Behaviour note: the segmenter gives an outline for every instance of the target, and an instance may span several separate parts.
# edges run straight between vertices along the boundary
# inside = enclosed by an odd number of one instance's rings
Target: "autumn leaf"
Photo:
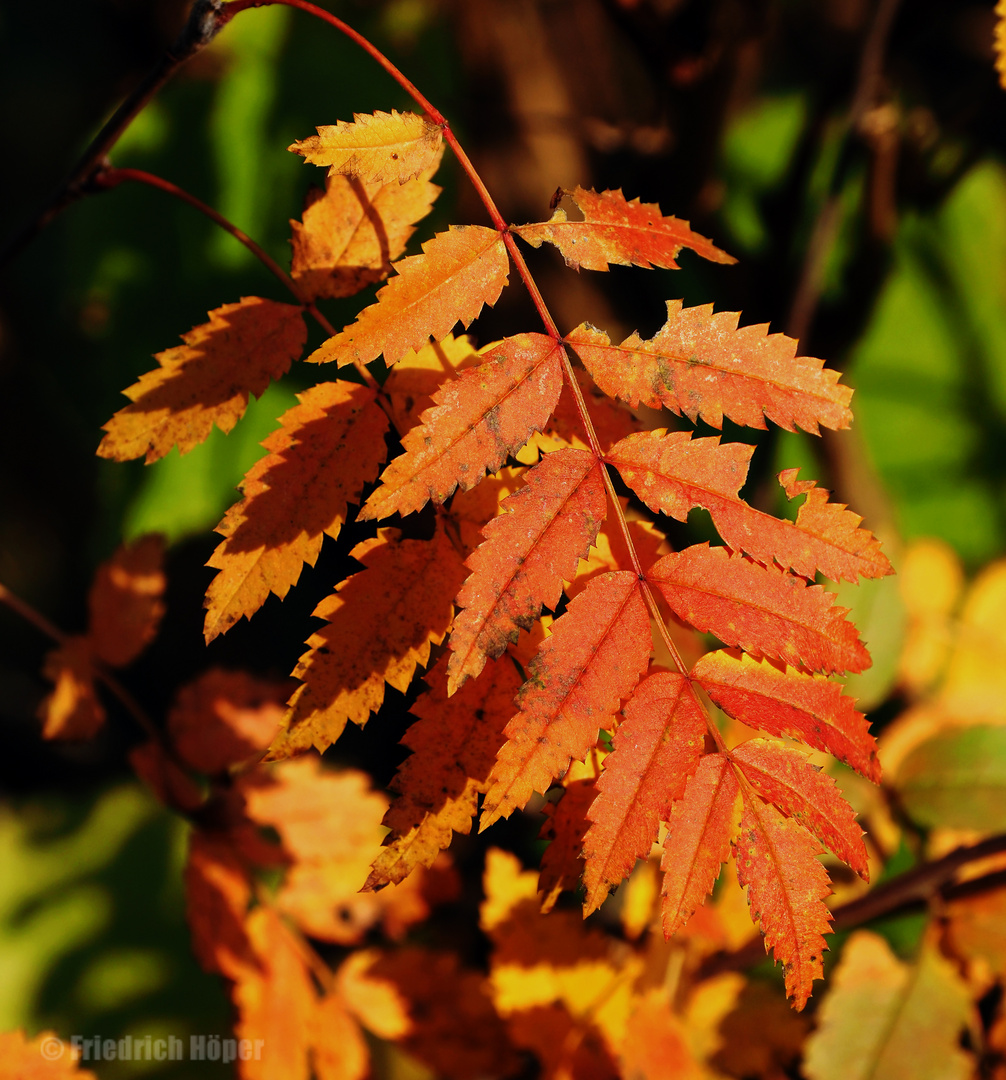
[[[354,114],[354,123],[339,121],[334,125],[318,126],[316,135],[294,143],[288,149],[302,156],[311,164],[329,167],[330,175],[338,174],[358,178],[365,184],[397,182],[401,184],[425,171],[437,160],[441,150],[442,132],[440,127],[413,113],[400,113],[393,109],[391,113]]]
[[[747,651],[781,659],[790,664],[821,672],[861,671],[870,666],[870,658],[853,625],[844,618],[848,610],[834,605],[834,595],[817,586],[807,586],[804,579],[750,562],[740,556],[731,556],[725,548],[700,544],[663,557],[647,571],[647,579],[659,589],[674,613],[700,631],[713,633],[727,645],[741,647]]]
[[[441,151],[429,166],[417,176],[400,184],[395,180],[384,183],[364,183],[356,177],[329,174],[324,191],[313,187],[308,194],[301,222],[291,221],[293,250],[291,274],[303,294],[310,298],[351,296],[370,284],[384,280],[392,269],[392,264],[404,251],[416,223],[428,214],[441,189],[429,181],[440,164]]]
[[[509,454],[524,444],[533,431],[542,429],[558,398],[562,384],[562,348],[552,338],[539,334],[521,334],[503,341],[483,357],[478,367],[463,370],[434,395],[435,406],[423,413],[421,425],[408,432],[401,441],[405,451],[384,470],[379,488],[370,496],[359,515],[362,520],[383,519],[396,513],[407,514],[422,508],[429,499],[442,503],[460,485],[464,491],[477,485],[487,471],[495,473]]]
[[[856,581],[859,576],[878,577],[894,572],[871,533],[858,526],[862,519],[839,504],[828,503],[828,493],[809,482],[796,482],[796,469],[779,474],[789,497],[808,494],[795,523],[756,510],[738,497],[754,447],[744,443],[721,443],[717,437],[692,440],[691,433],[658,429],[629,436],[609,449],[604,459],[617,467],[623,480],[650,509],[685,521],[691,508],[699,506],[709,511],[720,535],[731,550],[744,552],[765,565],[777,564],[812,579],[818,570],[834,580]]]
[[[305,682],[292,697],[284,728],[270,750],[272,759],[285,757],[314,746],[322,751],[338,739],[348,719],[362,726],[383,701],[385,682],[404,693],[418,665],[427,663],[431,643],[439,643],[447,633],[453,614],[452,601],[464,577],[461,559],[441,526],[430,541],[401,539],[397,530],[382,528],[376,538],[360,543],[349,553],[366,568],[342,582],[314,611],[328,623],[308,640],[310,650],[302,657],[293,674]]]
[[[823,901],[830,893],[827,872],[816,857],[822,851],[808,833],[793,821],[782,816],[772,805],[745,794],[740,832],[733,842],[738,878],[747,890],[752,919],[759,921],[767,951],[771,948],[784,973],[787,993],[797,1010],[802,1010],[810,996],[812,980],[823,975],[824,934],[830,932],[831,916]]]
[[[927,941],[913,967],[897,959],[884,939],[870,931],[859,930],[846,943],[829,992],[820,1009],[818,1028],[807,1041],[804,1071],[811,1080],[866,1080],[873,1077],[894,1080],[963,1080],[974,1075],[974,1058],[960,1048],[960,1032],[972,1020],[968,990],[951,964]]]
[[[97,451],[100,456],[120,461],[141,457],[149,464],[165,456],[176,444],[183,455],[208,438],[214,424],[227,434],[244,414],[250,395],[261,396],[271,380],[281,377],[302,351],[307,335],[300,307],[252,297],[210,311],[210,320],[181,336],[185,344],[155,355],[161,366],[146,374],[124,392],[133,403],[116,413],[103,429],[107,432]]]
[[[691,677],[698,681],[716,704],[736,720],[774,735],[797,738],[817,749],[827,751],[875,782],[879,782],[880,770],[875,740],[869,732],[869,723],[854,707],[854,699],[842,695],[842,686],[824,677],[791,670],[782,671],[769,662],[720,650],[705,654],[692,668]]]
[[[561,891],[577,889],[584,867],[582,852],[584,835],[591,824],[586,811],[597,796],[596,777],[588,777],[570,780],[568,774],[564,781],[563,793],[558,803],[546,803],[543,809],[545,820],[538,838],[549,842],[541,858],[537,891],[542,895],[541,912],[546,913],[553,909]]]
[[[662,889],[662,924],[665,937],[669,938],[687,922],[712,889],[730,850],[730,844],[737,830],[737,805],[739,786],[733,771],[725,757],[719,753],[702,757],[695,771],[687,781],[682,796],[674,803],[668,821],[668,832],[664,842],[661,867],[664,873]]]
[[[854,811],[845,801],[832,778],[810,764],[800,751],[762,739],[754,739],[740,744],[729,754],[754,789],[763,799],[773,803],[786,817],[794,820],[807,829],[865,880],[869,880],[868,859],[862,831],[856,823]]]
[[[513,701],[522,681],[510,656],[503,656],[477,681],[471,681],[450,698],[447,694],[447,659],[446,654],[425,678],[429,688],[410,709],[418,719],[407,731],[401,743],[413,752],[400,766],[391,786],[397,793],[382,823],[392,831],[365,884],[368,889],[404,879],[416,865],[430,866],[439,851],[449,846],[455,832],[468,834],[477,806],[477,796],[488,789],[488,777],[504,739],[504,729],[513,712]]]
[[[42,723],[42,738],[76,740],[92,738],[104,724],[106,713],[98,698],[93,677],[94,659],[88,637],[78,635],[68,638],[61,645],[46,654],[42,675],[54,684],[53,690],[39,705],[37,714]]]
[[[112,667],[123,667],[132,662],[155,637],[164,611],[163,595],[168,584],[163,569],[164,537],[150,534],[117,549],[112,558],[99,566],[89,594],[89,620],[88,637],[93,654],[101,661]]]
[[[606,513],[606,496],[601,465],[590,452],[570,448],[547,455],[526,474],[526,485],[503,501],[502,512],[484,527],[485,542],[465,561],[471,572],[455,601],[463,609],[456,618],[450,640],[449,693],[455,692],[468,678],[478,676],[488,659],[497,658],[522,630],[529,628],[544,607],[556,608],[564,580],[573,579],[579,559],[586,557]]]
[[[742,425],[765,429],[765,418],[791,431],[798,426],[816,435],[820,425],[835,429],[848,427],[852,419],[848,404],[853,391],[838,383],[839,373],[824,367],[822,360],[796,356],[797,341],[782,334],[768,334],[766,323],[737,328],[739,313],[723,312],[713,314],[712,305],[683,308],[681,301],[667,301],[668,320],[660,331],[646,342],[636,332],[616,347],[604,332],[584,323],[564,338],[572,346],[599,387],[609,396],[621,398],[634,408],[641,403],[654,408],[666,407],[693,420],[701,419],[719,429],[724,416]]]
[[[230,509],[216,529],[224,538],[206,564],[220,571],[207,589],[204,633],[208,643],[244,617],[250,618],[272,593],[283,599],[298,580],[303,564],[315,565],[325,535],[336,539],[345,521],[348,503],[357,501],[365,484],[373,480],[386,456],[387,417],[375,402],[376,391],[348,382],[321,383],[299,395],[299,404],[280,417],[281,427],[262,443],[269,452],[252,467],[241,484],[244,498]]]
[[[214,838],[194,830],[189,836],[189,850],[184,875],[186,891],[186,910],[192,937],[193,951],[204,969],[234,979],[246,968],[255,966],[256,961],[244,927],[245,920],[252,895],[252,887],[248,872],[224,838]]]
[[[652,988],[642,995],[629,1019],[627,1035],[622,1053],[622,1075],[633,1080],[661,1080],[670,1076],[677,1080],[702,1080],[707,1074],[695,1059],[690,1049],[685,1024],[672,1012],[667,992],[662,988]]]
[[[208,774],[218,773],[263,751],[270,745],[282,721],[285,711],[283,707],[284,686],[241,672],[213,668],[181,688],[167,718],[168,731],[179,757],[194,768]]]
[[[396,274],[378,291],[376,302],[363,310],[355,322],[327,341],[306,359],[313,363],[368,364],[383,354],[388,367],[398,362],[409,349],[420,349],[430,338],[443,339],[459,321],[467,328],[486,304],[492,307],[508,281],[509,261],[502,238],[496,230],[474,225],[453,227],[423,244],[423,254],[405,257],[395,264]]]
[[[551,636],[544,642],[530,668],[527,682],[516,699],[520,710],[506,727],[507,741],[499,753],[491,778],[493,784],[484,800],[481,828],[525,805],[534,790],[545,792],[552,779],[562,774],[572,759],[581,760],[596,740],[600,728],[609,726],[622,700],[630,694],[647,666],[651,646],[649,618],[636,575],[626,571],[599,576],[569,606],[565,614],[553,624]]]
[[[684,675],[657,671],[638,685],[624,709],[624,717],[613,737],[613,752],[606,757],[598,786],[598,797],[587,813],[592,823],[584,839],[585,916],[600,906],[611,888],[618,885],[632,870],[638,858],[645,857],[657,838],[660,820],[669,818],[672,804],[681,796],[688,778],[698,765],[704,742],[707,720]]]
[[[606,271],[611,264],[678,269],[676,258],[682,247],[689,247],[705,258],[720,263],[733,264],[736,260],[690,229],[688,222],[662,215],[658,204],[640,204],[639,198],[627,201],[620,190],[607,190],[600,193],[578,187],[574,191],[561,193],[569,196],[583,214],[583,221],[570,221],[562,207],[557,208],[548,222],[513,227],[515,234],[536,248],[546,241],[558,247],[570,267]]]
[[[433,395],[449,377],[464,368],[478,365],[479,354],[470,337],[463,335],[456,338],[449,333],[443,340],[428,343],[417,350],[409,350],[388,374],[382,388],[390,403],[392,425],[400,436],[419,424],[421,414],[434,405]],[[488,352],[494,346],[489,346],[481,351]]]

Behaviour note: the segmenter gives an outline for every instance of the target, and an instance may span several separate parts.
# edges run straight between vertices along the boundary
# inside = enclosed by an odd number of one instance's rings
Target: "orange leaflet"
[[[51,1030],[42,1031],[29,1040],[22,1028],[15,1031],[0,1033],[0,1075],[7,1080],[99,1080],[94,1072],[78,1067],[79,1051],[71,1045],[65,1054],[66,1044]],[[58,1044],[60,1054],[53,1060],[48,1059],[48,1052]]]
[[[756,796],[745,797],[740,833],[734,841],[734,852],[740,884],[747,887],[751,919],[759,921],[767,949],[772,948],[776,961],[783,965],[787,993],[798,1011],[803,1008],[811,993],[813,980],[823,976],[824,933],[830,932],[831,916],[823,901],[830,891],[827,872],[817,858],[822,849],[804,829]]]
[[[524,806],[534,790],[545,792],[552,779],[562,774],[574,757],[581,761],[596,740],[599,728],[609,726],[622,700],[630,694],[647,667],[651,645],[649,617],[636,574],[626,571],[607,574],[593,580],[555,624],[531,665],[528,679],[515,702],[521,710],[506,727],[507,742],[501,749],[490,779],[493,783],[485,799],[480,829]]]
[[[244,923],[251,897],[251,883],[248,873],[227,842],[194,830],[190,833],[188,858],[185,869],[186,909],[195,955],[206,971],[220,973],[231,979],[237,978],[241,971],[256,964],[245,932]]]
[[[765,417],[788,430],[798,426],[816,435],[820,425],[835,429],[848,427],[853,417],[848,407],[853,391],[838,383],[839,373],[825,367],[820,359],[795,356],[797,341],[782,334],[767,334],[767,323],[737,328],[739,313],[721,312],[714,315],[710,304],[683,309],[681,301],[667,301],[668,320],[651,340],[643,341],[636,332],[616,347],[605,333],[585,323],[566,336],[599,387],[610,396],[618,397],[635,407],[640,403],[656,408],[663,406],[694,421],[699,418],[720,429],[724,416],[740,424],[765,429]]]
[[[590,777],[571,781],[567,780],[559,803],[546,803],[543,809],[546,818],[538,837],[549,842],[541,858],[537,891],[542,895],[541,912],[546,913],[551,911],[562,891],[576,889],[584,867],[582,855],[583,838],[590,824],[586,811],[597,796],[596,778]]]
[[[818,749],[827,751],[874,782],[880,782],[880,770],[875,739],[869,732],[869,722],[855,708],[855,699],[842,695],[842,686],[823,677],[790,670],[782,671],[771,663],[744,655],[738,656],[722,650],[705,654],[692,668],[691,677],[698,681],[716,704],[736,720],[774,735],[797,738]]]
[[[339,584],[335,593],[321,602],[313,614],[329,622],[309,639],[310,651],[303,655],[293,674],[305,681],[291,699],[285,727],[269,752],[273,759],[290,756],[314,745],[321,751],[337,740],[349,719],[361,726],[383,703],[385,681],[404,693],[418,664],[427,663],[431,644],[442,641],[451,624],[454,597],[464,578],[462,560],[440,523],[431,541],[401,539],[397,529],[380,529],[377,537],[359,544],[349,553],[367,568]]]
[[[736,263],[735,259],[719,249],[708,240],[690,229],[689,223],[677,218],[663,216],[657,204],[641,204],[638,198],[628,202],[620,190],[607,190],[600,193],[578,187],[572,192],[561,192],[570,197],[583,214],[583,221],[569,221],[563,208],[557,208],[548,222],[516,227],[511,231],[536,248],[546,241],[558,247],[570,267],[606,271],[610,264],[677,269],[678,265],[675,259],[682,247],[689,247],[705,258],[720,263]]]
[[[430,690],[419,697],[410,711],[419,718],[407,731],[401,742],[413,752],[400,767],[390,787],[398,793],[382,822],[391,832],[385,848],[375,862],[365,887],[372,888],[404,879],[416,865],[430,866],[438,853],[450,845],[454,832],[468,834],[477,806],[477,795],[487,789],[487,781],[498,751],[505,740],[504,727],[513,714],[513,701],[522,681],[510,656],[501,657],[479,681],[469,682],[450,699],[447,695],[447,658],[445,654],[425,678]]]
[[[834,580],[884,576],[894,572],[871,532],[858,527],[862,519],[839,504],[828,503],[828,493],[809,482],[795,483],[796,469],[779,475],[790,498],[808,492],[795,524],[756,510],[738,497],[755,447],[742,443],[720,443],[719,437],[691,439],[691,433],[656,430],[631,435],[611,448],[604,459],[617,467],[624,481],[650,509],[685,521],[691,507],[700,506],[708,510],[724,542],[735,551],[742,551],[763,564],[775,563],[811,579],[818,570]]]
[[[819,586],[808,586],[803,579],[772,568],[759,566],[738,555],[732,557],[725,548],[700,544],[663,557],[647,573],[648,580],[660,590],[675,614],[702,632],[711,632],[729,646],[739,646],[749,652],[780,658],[793,665],[827,673],[860,672],[871,665],[869,654],[859,639],[855,626],[844,618],[848,609],[833,606],[835,596]]]
[[[449,381],[433,396],[437,406],[424,412],[422,425],[409,431],[402,439],[404,452],[383,471],[381,485],[369,498],[359,516],[365,521],[418,511],[430,498],[442,503],[459,485],[466,491],[482,481],[486,469],[496,473],[508,455],[524,444],[532,432],[543,428],[558,399],[562,385],[562,348],[554,339],[540,334],[522,334],[506,339],[484,356],[480,366],[462,371],[457,378]]]
[[[381,389],[390,401],[392,423],[399,435],[404,434],[419,423],[421,414],[434,405],[433,395],[447,379],[461,369],[477,365],[479,361],[479,353],[468,336],[462,335],[456,338],[449,334],[442,340],[430,343],[417,350],[410,350],[390,371]]]
[[[508,281],[509,261],[502,238],[496,230],[478,226],[451,226],[448,233],[440,233],[423,245],[423,254],[407,257],[394,264],[398,274],[377,292],[377,302],[364,309],[355,322],[334,336],[307,358],[316,363],[335,361],[340,365],[370,363],[383,353],[386,364],[393,365],[410,349],[419,349],[432,337],[442,340],[460,320],[466,328],[477,317],[484,304],[493,305]]]
[[[442,129],[419,115],[393,111],[354,115],[354,123],[339,121],[334,125],[326,125],[316,128],[318,134],[294,143],[287,149],[304,157],[308,163],[329,167],[330,173],[356,177],[366,184],[395,182],[401,184],[429,168],[441,153]]]
[[[869,880],[868,858],[862,831],[856,823],[855,814],[830,776],[811,765],[800,751],[761,739],[753,739],[736,747],[729,755],[762,798],[775,804],[786,817],[792,818],[812,833],[864,879]]]
[[[686,1027],[672,1011],[667,991],[662,986],[650,989],[642,996],[629,1020],[627,1033],[621,1056],[623,1071],[620,1075],[637,1080],[666,1080],[672,1076],[675,1080],[704,1080],[709,1074],[695,1059],[690,1049]]]
[[[39,705],[37,714],[43,725],[42,736],[47,739],[84,739],[93,737],[104,724],[106,713],[97,696],[93,678],[93,658],[88,637],[74,636],[46,654],[42,672],[43,676],[54,684],[54,689]]]
[[[120,546],[111,559],[99,566],[89,594],[89,640],[95,657],[113,667],[123,667],[133,661],[156,635],[164,611],[163,596],[167,583],[163,568],[164,542],[161,536],[149,535],[136,540],[133,544]]]
[[[215,530],[225,537],[206,564],[220,571],[207,589],[204,631],[207,643],[259,609],[271,592],[283,599],[299,577],[303,564],[315,565],[325,534],[336,539],[346,518],[347,504],[358,499],[363,486],[374,479],[387,453],[384,436],[388,426],[385,414],[375,403],[376,391],[358,384],[335,382],[318,385],[298,395],[300,403],[280,417],[281,428],[262,443],[269,452],[250,469],[241,486],[245,498],[230,509]]]
[[[632,870],[638,858],[646,856],[658,835],[660,819],[667,820],[673,803],[680,798],[688,778],[696,769],[703,749],[706,719],[684,675],[658,671],[641,682],[624,708],[624,717],[613,738],[613,752],[606,758],[598,786],[599,795],[587,813],[592,822],[584,841],[585,916],[599,907],[612,887],[617,886]]]
[[[168,730],[178,754],[186,763],[207,774],[218,773],[261,752],[269,746],[281,723],[285,712],[282,703],[287,688],[282,684],[259,679],[246,673],[213,668],[180,689],[168,716]]]
[[[685,925],[711,890],[729,853],[730,843],[737,830],[737,804],[739,785],[729,762],[719,753],[703,756],[694,774],[687,781],[682,797],[674,804],[668,821],[669,831],[664,841],[661,868],[664,873],[662,889],[662,924],[667,939]]]
[[[488,658],[498,657],[523,629],[528,629],[545,606],[555,609],[562,592],[562,581],[574,578],[579,560],[585,558],[606,514],[606,495],[602,473],[603,465],[588,451],[569,448],[545,455],[540,463],[526,473],[526,485],[504,500],[501,513],[483,528],[484,541],[465,563],[471,571],[455,602],[464,609],[455,620],[450,640],[449,693],[453,693],[469,678],[478,676]]]
[[[307,335],[300,307],[252,297],[210,311],[210,321],[182,335],[185,344],[155,355],[161,366],[141,376],[138,382],[123,392],[133,403],[115,414],[103,428],[107,432],[96,453],[119,462],[143,456],[148,465],[166,455],[176,444],[183,455],[208,438],[214,423],[224,433],[230,432],[245,412],[249,395],[261,396],[271,380],[281,377],[302,351]]]
[[[292,258],[291,275],[308,298],[351,296],[369,284],[384,280],[392,269],[392,262],[402,254],[417,222],[428,214],[441,189],[429,181],[440,163],[442,149],[431,164],[418,176],[405,182],[365,183],[357,178],[329,174],[324,192],[312,186],[307,195],[302,222],[292,221]]]

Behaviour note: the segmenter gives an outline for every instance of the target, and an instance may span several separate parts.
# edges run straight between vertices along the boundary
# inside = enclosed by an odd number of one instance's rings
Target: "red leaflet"
[[[663,557],[647,572],[647,579],[659,589],[676,615],[703,632],[712,632],[727,645],[738,646],[750,652],[776,657],[810,670],[835,673],[846,671],[860,672],[871,665],[869,654],[860,641],[855,626],[844,618],[848,609],[833,606],[835,597],[819,586],[807,586],[803,579],[752,563],[741,556],[731,556],[725,548],[701,544]]]
[[[597,794],[596,779],[591,777],[568,782],[558,804],[546,803],[544,810],[546,819],[538,838],[550,841],[541,858],[538,890],[542,897],[542,914],[551,911],[562,891],[576,889],[584,868],[582,849],[584,836],[590,824],[587,811]]]
[[[635,333],[615,347],[605,333],[585,323],[566,336],[600,388],[610,396],[622,398],[635,408],[640,402],[655,408],[665,407],[694,421],[700,417],[714,427],[721,428],[723,415],[740,424],[765,429],[765,417],[790,431],[798,426],[816,435],[819,424],[834,429],[849,427],[852,417],[848,404],[853,391],[838,383],[839,373],[825,367],[820,359],[795,356],[797,341],[782,334],[767,334],[767,323],[737,328],[739,313],[726,312],[713,314],[711,305],[682,308],[682,301],[667,301],[668,321],[652,339],[644,341]]]
[[[831,916],[823,901],[830,893],[827,872],[817,858],[821,849],[808,833],[793,821],[783,818],[773,806],[758,799],[745,797],[740,834],[734,842],[734,851],[740,883],[747,888],[752,919],[759,921],[767,949],[772,948],[776,961],[783,965],[787,993],[798,1011],[803,1008],[811,993],[813,979],[822,977],[825,942],[822,934],[830,932]]]
[[[601,465],[590,452],[569,448],[548,454],[526,474],[526,485],[503,501],[502,512],[483,528],[484,541],[465,563],[472,570],[455,602],[465,609],[456,617],[450,641],[449,692],[453,693],[466,679],[479,675],[487,659],[501,655],[508,643],[516,640],[520,629],[528,629],[544,607],[556,608],[564,580],[572,580],[580,558],[585,558],[605,516],[606,498]]]
[[[616,466],[625,482],[649,508],[685,521],[691,507],[700,506],[709,511],[724,542],[735,551],[742,551],[763,564],[775,563],[810,578],[819,570],[832,579],[856,581],[858,576],[877,577],[894,572],[872,533],[858,526],[862,519],[839,504],[828,503],[828,493],[809,482],[795,483],[796,469],[779,475],[790,498],[809,492],[795,523],[758,511],[739,498],[754,447],[743,443],[719,443],[719,437],[692,439],[690,433],[659,429],[628,436],[609,450],[604,459]]]
[[[450,845],[454,832],[467,833],[477,808],[477,795],[487,789],[487,781],[504,737],[504,729],[513,712],[513,701],[522,681],[510,656],[501,657],[478,681],[468,681],[454,697],[447,698],[446,654],[425,678],[430,690],[420,696],[410,711],[419,718],[407,731],[401,742],[413,752],[400,766],[391,786],[398,793],[382,821],[392,831],[366,883],[368,888],[402,880],[418,864],[430,866],[438,853]]]
[[[382,474],[382,484],[370,497],[359,515],[362,520],[386,518],[396,513],[407,514],[421,508],[430,498],[442,503],[460,484],[464,491],[473,487],[485,476],[485,470],[496,472],[510,453],[523,446],[532,432],[543,428],[558,400],[562,385],[562,350],[555,340],[542,334],[521,334],[504,340],[486,355],[478,367],[465,370],[434,394],[435,407],[424,412],[421,425],[408,432],[402,440],[404,451]]]
[[[669,817],[671,806],[681,795],[688,777],[698,765],[704,742],[707,720],[685,677],[677,673],[657,672],[641,682],[624,708],[624,718],[613,737],[613,753],[606,758],[598,785],[599,795],[587,814],[593,823],[584,840],[585,915],[599,907],[612,887],[618,885],[632,870],[637,858],[647,855],[658,834],[660,820]]]
[[[663,216],[657,204],[641,204],[638,198],[628,202],[620,190],[607,190],[600,193],[578,187],[572,192],[566,192],[583,214],[583,221],[569,221],[563,208],[557,208],[548,222],[515,227],[512,231],[537,249],[544,240],[558,247],[570,267],[606,271],[610,264],[677,269],[676,257],[682,247],[689,247],[703,257],[716,262],[729,264],[737,261],[690,228],[689,223],[678,218]]]
[[[649,617],[636,574],[626,571],[606,574],[592,581],[585,591],[572,601],[531,664],[528,679],[516,701],[521,711],[506,725],[507,738],[490,778],[493,782],[484,802],[481,829],[525,805],[534,790],[544,792],[555,777],[561,776],[573,758],[582,760],[597,738],[599,729],[608,725],[645,670],[651,649]]]
[[[863,878],[869,880],[868,859],[862,832],[855,820],[855,813],[843,797],[832,778],[809,763],[800,751],[761,739],[755,739],[739,745],[730,754],[759,795],[776,806],[788,818],[792,818],[811,832]]]
[[[665,937],[669,938],[686,923],[711,890],[729,853],[730,842],[737,830],[736,806],[739,789],[733,770],[724,755],[710,754],[701,759],[695,772],[687,781],[683,795],[674,805],[668,821],[669,830],[664,842],[661,865],[664,875],[662,890],[662,924]]]
[[[840,685],[823,677],[789,670],[781,671],[771,663],[722,651],[705,654],[693,667],[691,677],[699,681],[714,702],[736,720],[774,735],[798,738],[817,749],[828,751],[872,781],[880,782],[880,770],[875,741],[864,716],[854,708],[854,699],[844,696]]]

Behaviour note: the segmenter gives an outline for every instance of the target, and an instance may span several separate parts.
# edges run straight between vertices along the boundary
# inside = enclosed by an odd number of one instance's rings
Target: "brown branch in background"
[[[788,318],[786,333],[801,342],[805,339],[813,322],[820,299],[827,260],[836,240],[841,221],[840,192],[830,192],[816,218]],[[869,111],[873,108],[882,78],[884,53],[900,0],[879,0],[871,26],[864,43],[857,80],[851,104],[843,124],[846,138],[860,129]]]
[[[195,0],[188,19],[177,40],[122,103],[94,138],[61,186],[35,218],[10,240],[0,252],[0,267],[12,260],[49,224],[67,207],[88,193],[96,176],[105,166],[105,157],[133,120],[183,63],[205,47],[234,14],[223,0]]]
[[[963,882],[954,882],[957,872],[966,865],[1006,851],[1006,834],[999,834],[967,847],[959,847],[940,859],[923,864],[878,886],[863,896],[836,907],[832,913],[834,931],[849,930],[879,918],[927,906],[938,896],[944,900],[973,895],[1003,887],[1006,882],[1006,873],[999,871]],[[734,951],[717,953],[709,957],[699,968],[698,979],[708,978],[726,971],[749,968],[765,959],[765,945],[759,935]]]
[[[93,673],[120,702],[126,710],[149,737],[163,748],[165,744],[163,734],[129,691],[102,664],[92,657],[90,661],[90,666]],[[0,603],[3,603],[60,646],[65,645],[70,637],[53,624],[34,608],[0,583]]]

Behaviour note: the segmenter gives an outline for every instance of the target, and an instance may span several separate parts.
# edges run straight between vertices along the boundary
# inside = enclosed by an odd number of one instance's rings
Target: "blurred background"
[[[730,429],[727,436],[762,443],[745,496],[780,513],[776,471],[796,465],[837,492],[897,554],[903,542],[925,535],[946,541],[972,573],[1006,549],[1006,106],[994,69],[992,0],[385,0],[326,4],[369,37],[445,112],[509,221],[543,220],[556,187],[617,187],[684,219],[741,260],[736,267],[710,266],[685,251],[681,271],[571,273],[555,251],[530,252],[529,262],[563,331],[587,319],[616,336],[659,329],[668,297],[716,305],[800,338],[802,352],[826,358],[855,389],[856,428],[837,437]],[[200,614],[215,526],[278,416],[317,375],[299,370],[267,391],[233,433],[147,467],[96,459],[101,425],[125,402],[120,393],[212,308],[250,294],[286,300],[276,282],[241,246],[191,209],[150,188],[128,185],[76,203],[0,273],[0,581],[69,633],[84,629],[90,575],[122,539],[157,530],[169,536],[167,616],[157,642],[122,678],[152,716],[162,718],[178,685],[216,663],[286,677],[312,628],[311,610],[346,571],[346,551],[363,535],[348,528],[282,605],[273,597],[256,619],[204,648]],[[47,688],[39,672],[49,642],[5,608],[0,609],[0,711],[5,752],[0,761],[0,1028],[51,1026],[63,1032],[225,1032],[229,1010],[222,990],[190,958],[181,887],[185,829],[133,782],[124,754],[139,736],[113,706],[104,733],[84,746],[42,744],[34,711]],[[243,13],[154,99],[112,153],[114,164],[152,170],[208,201],[287,266],[289,224],[320,174],[284,148],[353,111],[410,107],[404,93],[351,43],[301,13],[280,6]],[[107,115],[174,39],[187,13],[182,0],[60,0],[0,7],[0,243],[34,216]],[[846,594],[876,660],[853,688],[880,725],[897,707],[894,671],[903,633],[897,585],[889,578]],[[340,743],[340,756],[388,782],[408,702],[391,692],[382,717]],[[447,155],[437,179],[445,191],[412,245],[451,222],[486,222],[485,213]],[[518,285],[473,328],[481,344],[537,323]],[[332,323],[348,322],[368,295],[326,305]]]

